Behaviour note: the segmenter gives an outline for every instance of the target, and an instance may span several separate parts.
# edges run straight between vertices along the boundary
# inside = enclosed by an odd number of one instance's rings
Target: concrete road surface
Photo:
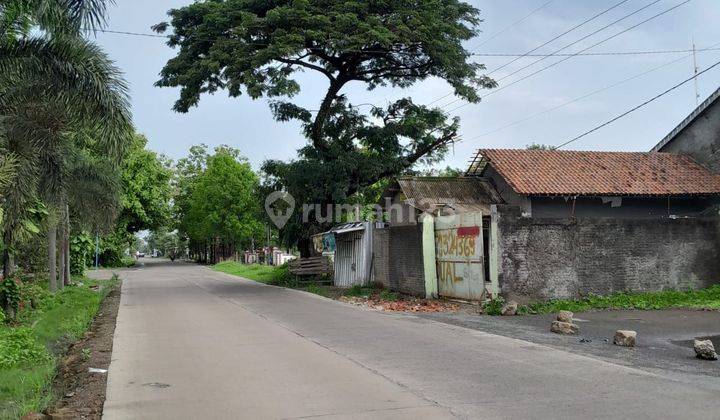
[[[407,315],[369,311],[297,291],[267,286],[188,264],[147,264],[144,268],[122,272],[124,282],[112,357],[104,415],[107,419],[261,419],[286,418],[379,419],[508,418],[525,419],[604,418],[717,418],[720,412],[720,384],[696,383],[684,378],[667,377],[539,345]]]

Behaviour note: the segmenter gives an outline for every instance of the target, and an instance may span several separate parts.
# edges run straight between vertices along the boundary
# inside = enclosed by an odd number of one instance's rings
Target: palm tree
[[[5,199],[3,274],[8,275],[12,269],[11,254],[14,233],[21,222],[24,205],[39,196],[55,211],[49,219],[48,252],[51,290],[56,288],[56,243],[59,210],[67,208],[68,185],[73,180],[69,158],[75,145],[70,138],[72,134],[81,131],[97,139],[96,144],[105,155],[117,161],[122,157],[124,146],[129,140],[132,127],[125,84],[118,70],[100,49],[80,36],[82,28],[97,28],[103,24],[106,5],[112,2],[101,0],[0,0],[0,146],[20,157],[16,176]],[[30,28],[40,28],[44,35],[30,36]]]

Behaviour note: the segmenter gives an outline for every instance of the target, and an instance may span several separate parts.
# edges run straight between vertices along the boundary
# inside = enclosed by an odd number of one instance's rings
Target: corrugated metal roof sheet
[[[477,151],[479,155],[502,176],[517,193],[525,195],[655,195],[709,195],[720,194],[720,176],[713,174],[686,155],[664,153],[568,151],[548,150],[486,149]]]

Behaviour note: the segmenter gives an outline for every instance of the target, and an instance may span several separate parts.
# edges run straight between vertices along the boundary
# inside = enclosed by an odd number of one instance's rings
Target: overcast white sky
[[[648,99],[692,75],[693,62],[687,54],[639,55],[574,57],[535,76],[499,91],[478,104],[465,106],[451,113],[461,117],[463,142],[455,146],[443,165],[464,167],[476,148],[517,148],[532,143],[559,144]],[[289,159],[305,142],[297,124],[275,122],[264,100],[252,101],[244,97],[232,99],[223,93],[203,97],[199,107],[186,114],[173,113],[172,106],[178,91],[153,87],[163,64],[175,54],[161,39],[99,33],[97,40],[125,73],[131,89],[134,120],[138,130],[148,136],[150,148],[176,159],[185,155],[191,145],[203,142],[209,145],[230,144],[242,150],[257,169],[264,159]],[[482,53],[524,53],[615,4],[620,0],[555,0],[520,23],[486,42],[488,38],[547,3],[549,0],[471,0],[472,4],[481,9],[484,22],[481,26],[483,34],[467,43],[470,50]],[[689,49],[694,38],[697,48],[720,47],[720,3],[716,0],[692,0],[679,8],[588,51],[594,52]],[[695,108],[695,86],[689,83],[650,105],[572,144],[568,149],[597,150],[647,151]],[[148,32],[151,25],[166,19],[166,10],[188,4],[189,0],[122,0],[110,12],[109,30]],[[406,90],[379,89],[370,93],[357,84],[344,90],[353,103],[379,103],[408,95],[421,104],[433,101],[449,92],[447,85],[437,80],[429,80]],[[629,0],[619,7],[541,49],[535,53],[550,53],[653,1]],[[677,4],[683,0],[661,0],[656,4],[564,51],[574,53]],[[304,92],[297,100],[312,107],[326,87],[323,78],[306,77],[302,80]],[[615,87],[507,128],[496,130],[511,123],[558,106],[594,91],[672,62],[664,67]],[[702,100],[720,86],[720,66],[698,78],[698,91]],[[720,60],[720,50],[697,53],[698,66],[701,70]],[[500,82],[501,87],[560,59],[552,57]],[[491,75],[499,79],[538,58],[525,57]],[[485,63],[490,71],[511,59],[482,57],[479,61]],[[462,104],[449,97],[435,103],[449,111]]]

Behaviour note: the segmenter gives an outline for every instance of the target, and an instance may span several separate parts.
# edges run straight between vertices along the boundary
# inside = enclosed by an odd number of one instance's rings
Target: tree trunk
[[[3,235],[3,244],[4,246],[2,256],[2,274],[4,279],[12,275],[14,269],[14,265],[13,256],[11,250],[13,239],[12,232],[12,228],[6,225]]]
[[[2,271],[3,279],[10,277],[13,273],[14,265],[10,247],[12,246],[12,231],[10,227],[6,226],[6,230],[3,234],[3,244],[4,246],[2,256],[2,265],[3,263]],[[6,296],[1,287],[0,290],[0,307],[9,318],[14,318],[14,312],[6,298]]]
[[[49,288],[51,292],[57,291],[58,285],[57,285],[56,252],[57,229],[57,225],[54,221],[50,221],[48,228],[48,260],[49,282]]]
[[[65,219],[64,243],[65,261],[66,264],[64,273],[64,277],[63,281],[64,285],[69,285],[71,280],[71,268],[70,245],[70,227],[69,210],[69,206],[66,206]]]
[[[59,239],[58,254],[58,282],[57,280],[58,289],[62,289],[64,286],[64,275],[66,267],[66,256],[64,250],[64,229],[61,225],[58,232]]]

